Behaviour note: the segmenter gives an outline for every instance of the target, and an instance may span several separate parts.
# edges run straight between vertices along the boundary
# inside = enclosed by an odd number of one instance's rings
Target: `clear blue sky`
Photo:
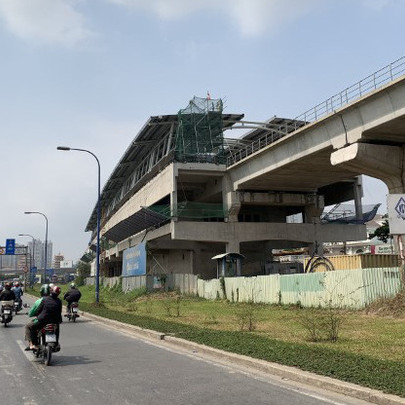
[[[90,236],[84,229],[96,201],[97,172],[95,159],[85,153],[56,151],[56,146],[63,145],[92,150],[101,160],[103,185],[126,148],[150,115],[177,113],[195,95],[204,97],[209,92],[213,98],[225,98],[226,113],[244,113],[247,120],[263,121],[274,115],[293,118],[339,91],[404,55],[404,31],[405,1],[399,0],[0,0],[0,129],[1,133],[0,162],[2,181],[0,204],[0,244],[4,245],[6,238],[16,238],[18,243],[25,243],[27,239],[17,237],[19,233],[29,233],[38,238],[44,239],[45,223],[41,215],[23,215],[26,210],[45,212],[49,219],[49,238],[54,243],[54,254],[61,252],[68,259],[77,260],[86,249]],[[366,179],[364,203],[385,202],[387,190],[382,182]]]

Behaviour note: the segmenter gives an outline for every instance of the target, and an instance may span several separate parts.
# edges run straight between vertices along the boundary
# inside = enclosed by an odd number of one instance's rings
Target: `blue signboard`
[[[35,283],[36,279],[37,267],[31,267],[30,272],[30,286],[33,286]]]
[[[8,255],[14,255],[15,253],[15,239],[6,239],[6,249],[5,254]]]
[[[146,248],[145,243],[141,243],[136,246],[125,250],[124,249],[123,255],[122,276],[127,276],[142,275],[146,274]]]

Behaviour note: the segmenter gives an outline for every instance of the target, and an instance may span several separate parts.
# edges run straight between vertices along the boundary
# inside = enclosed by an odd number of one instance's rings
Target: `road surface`
[[[82,316],[74,323],[64,322],[61,327],[61,351],[54,354],[51,366],[46,366],[30,352],[24,352],[24,326],[29,320],[25,309],[6,327],[0,324],[0,403],[6,405],[76,404],[97,405],[133,404],[140,405],[159,404],[245,405],[249,404],[328,405],[352,404],[364,405],[369,403],[360,400],[294,383],[248,371],[231,364],[220,364],[215,361],[157,341],[153,342],[137,337],[129,332],[118,331]],[[34,300],[24,297],[31,306]]]

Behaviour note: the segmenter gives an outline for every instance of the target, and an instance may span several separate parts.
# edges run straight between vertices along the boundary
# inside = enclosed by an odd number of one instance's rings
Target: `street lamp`
[[[88,150],[68,147],[66,146],[58,146],[56,150],[67,151],[71,151],[71,150],[89,153],[96,159],[98,167],[98,185],[97,208],[97,231],[96,254],[96,302],[99,303],[99,286],[100,266],[100,262],[99,258],[100,254],[100,217],[101,212],[100,193],[100,164],[99,160],[95,154]]]
[[[35,211],[27,211],[23,213],[26,214],[37,214],[42,215],[45,219],[46,223],[45,242],[45,247],[44,252],[45,256],[44,263],[44,281],[42,282],[46,282],[46,276],[47,262],[47,258],[48,238],[48,219],[46,215],[41,212]]]
[[[29,272],[30,276],[29,276],[31,281],[31,271],[34,266],[35,268],[35,239],[32,235],[28,234],[23,234],[21,233],[17,236],[24,237],[31,237],[32,239],[32,247],[30,265],[30,270]],[[30,280],[30,284],[31,286],[31,282]]]

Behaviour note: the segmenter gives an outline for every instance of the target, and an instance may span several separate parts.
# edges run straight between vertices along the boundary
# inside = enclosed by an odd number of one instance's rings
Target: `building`
[[[246,275],[265,274],[267,265],[273,261],[273,249],[296,248],[308,248],[310,252],[321,249],[323,243],[366,239],[366,228],[361,222],[352,225],[321,223],[321,216],[325,204],[333,204],[354,199],[356,207],[360,206],[361,182],[359,178],[346,173],[336,176],[337,171],[322,174],[322,184],[317,187],[312,185],[317,177],[294,178],[293,184],[278,174],[279,183],[271,183],[271,174],[261,174],[244,182],[243,178],[256,163],[254,152],[248,159],[242,160],[247,146],[274,143],[307,123],[301,121],[274,117],[263,123],[243,122],[243,114],[223,114],[221,99],[194,98],[187,107],[175,115],[162,115],[150,117],[123,155],[102,190],[101,203],[101,272],[107,276],[140,274],[187,273],[198,274],[204,278],[217,278],[217,262],[212,257],[226,253],[234,253],[244,260],[236,260],[228,275]],[[95,252],[97,221],[97,207],[94,208],[85,230],[92,231],[91,248]],[[240,139],[226,138],[223,133],[231,128],[253,128]],[[239,160],[232,159],[238,154]],[[293,217],[300,220],[289,221]],[[298,172],[302,177],[306,173]]]
[[[39,269],[43,269],[45,264],[45,243],[38,239],[34,239],[36,240],[28,242],[28,247],[30,252],[32,252],[33,258],[33,265]],[[48,241],[47,250],[47,260],[48,268],[51,268],[52,263],[53,251],[53,245],[51,241]]]
[[[55,269],[60,269],[61,267],[61,262],[64,261],[64,255],[60,253],[56,255],[55,254],[53,261],[53,265],[51,266]]]

